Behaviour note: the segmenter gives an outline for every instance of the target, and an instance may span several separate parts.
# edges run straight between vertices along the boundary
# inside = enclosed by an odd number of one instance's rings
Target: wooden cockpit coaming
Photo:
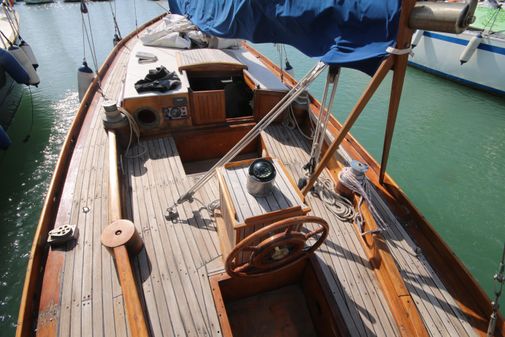
[[[129,331],[122,290],[116,277],[112,259],[99,242],[101,229],[108,224],[108,141],[100,119],[101,98],[96,80],[86,95],[65,143],[52,180],[32,249],[22,301],[17,336],[46,335],[55,336],[82,335],[127,336]],[[149,330],[152,335],[222,335],[207,276],[223,271],[214,220],[196,203],[179,206],[180,220],[174,223],[164,220],[163,211],[198,178],[185,173],[183,162],[219,155],[219,150],[205,151],[208,140],[224,134],[227,138],[238,137],[253,126],[260,116],[255,114],[251,117],[201,125],[182,125],[145,134],[140,139],[145,152],[135,143],[133,153],[139,154],[138,158],[125,158],[127,135],[116,149],[124,162],[121,172],[121,188],[123,199],[123,214],[134,222],[145,241],[145,250],[133,260],[135,276],[141,291],[143,305],[149,319]],[[469,317],[472,327],[482,336],[485,332],[489,309],[487,297],[469,273],[388,175],[384,185],[378,184],[379,165],[349,134],[342,145],[352,157],[367,162],[371,167],[369,177],[382,192],[391,207],[409,227],[394,227],[388,239],[399,247],[393,251],[402,271],[413,277],[408,283],[411,292],[419,292],[419,302],[426,306],[426,315],[433,316],[430,330],[441,335]],[[323,276],[328,283],[325,296],[332,297],[350,330],[350,335],[399,335],[381,288],[351,224],[337,221],[319,199],[308,195],[307,200],[314,212],[331,222],[332,229],[328,241],[316,254]],[[308,143],[294,131],[277,124],[268,128],[246,152],[281,158],[295,179],[304,174],[301,170],[310,150]],[[123,46],[132,42],[125,39],[117,46],[100,71],[105,94],[116,98],[127,52]],[[48,249],[45,240],[50,229],[69,220],[78,222],[83,232],[76,246],[67,250]],[[414,266],[418,263],[413,254],[408,254],[407,231],[445,284],[423,283],[423,278],[430,273],[428,269],[416,276]],[[213,180],[196,195],[206,203],[217,199],[217,181]],[[263,61],[272,72],[279,74],[279,68],[244,44],[245,49]],[[191,150],[194,144],[185,148],[190,132],[192,138],[199,138],[200,154]],[[329,131],[335,136],[341,125],[332,117]],[[319,103],[311,97],[311,113],[317,115]],[[333,175],[339,170],[339,164],[336,160],[326,173]],[[258,89],[248,76],[243,76],[250,89]],[[284,73],[285,82],[292,85],[295,81]],[[267,91],[282,98],[283,92]],[[503,321],[500,317],[501,331],[505,336]],[[453,314],[461,309],[467,316]],[[85,268],[82,273],[73,271]],[[234,142],[226,139],[227,145]]]
[[[316,256],[309,259],[301,261],[290,268],[286,270],[262,277],[249,279],[237,279],[231,278],[225,273],[215,274],[209,277],[212,287],[212,293],[217,308],[224,337],[239,336],[277,335],[282,335],[294,328],[297,324],[305,326],[306,332],[305,336],[314,335],[332,337],[339,337],[350,336],[348,329],[336,303],[330,300],[332,296],[328,291],[328,286]],[[260,314],[254,304],[268,301],[262,301],[263,294],[276,291],[285,293],[275,298],[276,302],[270,305],[270,309]],[[294,296],[292,291],[283,291],[291,288],[300,289],[305,298],[301,299]],[[278,322],[269,326],[264,322],[273,318]],[[306,316],[296,315],[298,311],[307,312]],[[298,331],[304,329],[298,326]],[[297,319],[302,321],[296,323]]]

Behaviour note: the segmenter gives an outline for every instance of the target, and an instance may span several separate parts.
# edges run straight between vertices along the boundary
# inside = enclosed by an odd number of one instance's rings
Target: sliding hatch
[[[217,49],[197,49],[193,50],[181,51],[177,54],[178,68],[180,72],[185,72],[189,82],[190,97],[193,114],[193,121],[195,125],[223,123],[229,119],[252,116],[253,112],[252,108],[253,92],[245,82],[243,71],[247,66],[225,52]]]

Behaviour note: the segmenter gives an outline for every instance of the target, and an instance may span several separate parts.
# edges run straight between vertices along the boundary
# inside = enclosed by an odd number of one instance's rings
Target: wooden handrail
[[[120,185],[118,173],[117,157],[117,136],[114,130],[107,131],[108,139],[108,148],[109,170],[109,217],[111,223],[122,218],[122,213],[120,193]]]
[[[125,245],[120,245],[110,250],[114,258],[117,272],[125,303],[127,318],[132,337],[148,337],[149,335],[145,317],[137,287],[133,273],[131,262]],[[115,131],[109,129],[108,133],[109,165],[109,211],[111,223],[121,220],[122,214],[120,186],[117,161],[117,139]]]

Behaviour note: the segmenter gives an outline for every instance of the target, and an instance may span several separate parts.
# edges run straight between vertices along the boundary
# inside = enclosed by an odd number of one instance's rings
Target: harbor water
[[[505,99],[461,86],[409,67],[406,79],[388,167],[388,171],[464,263],[489,295],[493,294],[493,275],[496,271],[505,236]],[[76,71],[83,59],[83,43],[79,3],[58,2],[31,6],[17,2],[16,7],[21,19],[21,34],[32,46],[38,58],[41,83],[38,88],[26,89],[18,112],[9,132],[13,140],[11,148],[0,153],[0,212],[2,219],[0,241],[0,255],[4,259],[0,265],[0,335],[9,336],[14,334],[23,282],[32,241],[46,192],[67,130],[78,107]],[[111,11],[115,11],[121,33],[125,35],[149,19],[164,12],[165,1],[131,0],[130,1],[98,2],[88,4],[98,62],[103,61],[112,47],[114,29]],[[391,81],[387,78],[351,131],[364,147],[376,158],[380,160]],[[342,70],[333,114],[340,120],[344,120],[369,80],[368,76],[353,70]],[[294,66],[295,76],[300,79],[318,60],[308,58],[287,46],[289,61]],[[276,62],[279,57],[273,45],[255,45],[260,51]],[[309,90],[320,99],[323,83],[323,75]],[[88,64],[94,68],[89,48],[85,48]]]

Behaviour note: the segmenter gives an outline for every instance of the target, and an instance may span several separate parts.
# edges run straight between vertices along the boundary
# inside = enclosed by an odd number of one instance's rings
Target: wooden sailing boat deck
[[[141,291],[149,328],[153,336],[221,336],[221,328],[208,277],[224,270],[215,220],[203,206],[219,198],[218,180],[214,179],[195,195],[195,201],[178,206],[179,217],[175,222],[164,218],[165,211],[199,176],[186,174],[174,139],[168,136],[143,139],[127,153],[122,153],[120,163],[124,212],[126,218],[131,219],[144,240],[145,248],[133,261],[135,275]],[[130,336],[122,293],[111,256],[99,241],[102,231],[110,222],[108,208],[109,188],[107,135],[100,118],[102,97],[96,94],[76,143],[54,227],[67,223],[76,224],[80,232],[78,241],[61,249],[51,249],[48,256],[37,321],[37,335],[52,332],[59,336]],[[316,253],[318,262],[331,292],[352,336],[399,336],[400,332],[373,268],[362,247],[353,224],[340,221],[329,211],[321,200],[309,194],[306,201],[312,210],[311,214],[324,218],[331,226],[329,237]],[[476,334],[454,300],[398,221],[391,221],[385,234],[388,245],[426,326],[431,336],[472,336]],[[261,134],[267,155],[281,160],[296,181],[302,174],[302,167],[309,159],[310,145],[298,132],[278,124],[270,127]],[[131,49],[124,47],[101,84],[105,97],[118,97]],[[135,37],[127,46],[137,43]]]

